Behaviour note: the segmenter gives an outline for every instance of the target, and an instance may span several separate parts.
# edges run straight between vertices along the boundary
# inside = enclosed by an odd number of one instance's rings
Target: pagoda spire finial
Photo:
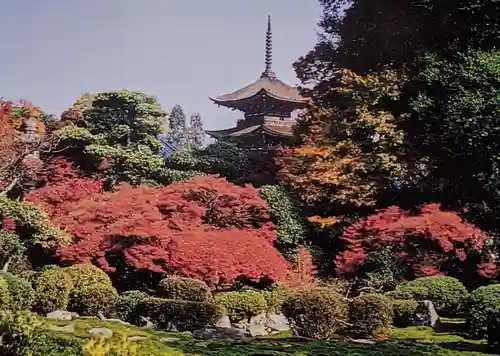
[[[267,77],[274,78],[275,76],[274,72],[272,70],[272,40],[271,21],[271,17],[272,16],[268,15],[268,22],[266,36],[265,57],[265,70],[262,74],[262,77]]]

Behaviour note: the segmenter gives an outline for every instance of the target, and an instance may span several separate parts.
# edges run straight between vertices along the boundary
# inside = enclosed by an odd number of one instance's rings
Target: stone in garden
[[[105,328],[90,328],[92,329],[88,329],[88,331],[91,335],[99,337],[103,339],[108,339],[112,337],[113,336],[113,332],[111,329]]]
[[[141,328],[143,329],[148,330],[156,329],[154,328],[156,328],[155,324],[154,324],[147,318],[141,316],[141,320],[147,324]]]
[[[245,330],[240,329],[236,328],[224,328],[215,327],[211,328],[205,328],[197,330],[192,333],[195,338],[206,340],[217,339],[233,339],[237,340],[239,339],[243,339],[249,336],[249,333]]]
[[[71,312],[58,310],[59,311],[54,311],[47,314],[46,317],[46,318],[54,320],[69,321],[70,321],[74,318],[73,317]]]
[[[259,336],[263,336],[268,335],[268,333],[266,329],[267,317],[265,314],[261,314],[251,318],[250,321],[248,328],[249,333],[252,337]]]
[[[129,336],[128,338],[127,336],[127,341],[134,342],[144,340],[148,338],[144,336]]]
[[[165,337],[160,340],[163,343],[174,343],[179,341],[182,339],[175,337]]]
[[[104,319],[107,321],[111,322],[115,322],[123,325],[130,326],[131,324],[120,319]]]
[[[266,326],[272,331],[282,332],[290,330],[290,326],[288,321],[286,317],[282,314],[268,314],[267,319]]]
[[[200,341],[202,342],[197,342],[195,345],[199,347],[207,347],[210,343],[210,341]]]
[[[229,328],[231,327],[231,323],[229,317],[230,316],[224,315],[219,320],[215,325],[216,327]]]
[[[167,331],[174,332],[179,332],[177,324],[175,322],[169,321],[165,327],[165,330]]]
[[[376,342],[372,340],[362,339],[352,339],[351,341],[355,343],[363,344],[372,345],[376,344]]]
[[[419,326],[427,326],[434,327],[438,321],[439,317],[434,306],[432,302],[427,300],[420,301],[416,311],[414,319],[414,325]]]
[[[73,324],[69,324],[64,326],[60,326],[50,325],[49,323],[48,328],[49,330],[57,332],[71,333],[75,333],[75,325]]]

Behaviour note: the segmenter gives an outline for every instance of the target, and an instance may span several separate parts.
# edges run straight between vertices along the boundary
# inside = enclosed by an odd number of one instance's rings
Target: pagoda
[[[293,141],[293,126],[296,121],[292,118],[292,114],[295,110],[305,108],[309,100],[301,95],[297,88],[290,86],[278,79],[272,68],[272,43],[271,20],[269,15],[266,35],[265,68],[259,79],[247,86],[237,91],[214,98],[210,98],[216,105],[227,107],[233,110],[238,110],[244,113],[244,118],[238,120],[236,127],[221,130],[205,131],[210,136],[219,140],[238,142],[241,146],[249,148],[267,148],[279,145],[285,145]]]

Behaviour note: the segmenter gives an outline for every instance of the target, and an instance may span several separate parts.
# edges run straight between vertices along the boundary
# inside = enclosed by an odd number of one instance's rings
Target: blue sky
[[[26,99],[50,113],[58,115],[67,108],[85,91],[94,92],[125,89],[141,91],[155,95],[168,112],[176,104],[181,104],[187,113],[200,111],[206,129],[226,128],[233,125],[239,115],[214,105],[208,98],[236,90],[257,79],[264,68],[264,45],[268,14],[272,15],[273,37],[273,69],[282,80],[292,85],[299,84],[291,64],[316,44],[316,25],[322,11],[316,0],[42,0],[0,0],[0,31],[2,38],[0,97],[11,100]]]

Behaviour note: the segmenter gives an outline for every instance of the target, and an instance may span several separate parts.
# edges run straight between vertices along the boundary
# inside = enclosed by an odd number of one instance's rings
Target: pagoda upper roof
[[[259,79],[241,89],[231,93],[214,98],[209,98],[216,104],[240,109],[242,106],[237,104],[255,97],[264,95],[283,102],[299,104],[297,108],[302,107],[310,100],[302,96],[298,88],[289,85],[279,80],[272,70],[272,42],[271,21],[269,16],[266,36],[265,69]]]
[[[217,104],[226,106],[232,103],[250,99],[251,98],[260,95],[266,95],[277,100],[293,103],[298,103],[303,104],[307,103],[309,99],[303,97],[297,88],[290,86],[279,79],[271,73],[264,72],[260,78],[254,82],[237,91],[214,98],[209,98]]]

